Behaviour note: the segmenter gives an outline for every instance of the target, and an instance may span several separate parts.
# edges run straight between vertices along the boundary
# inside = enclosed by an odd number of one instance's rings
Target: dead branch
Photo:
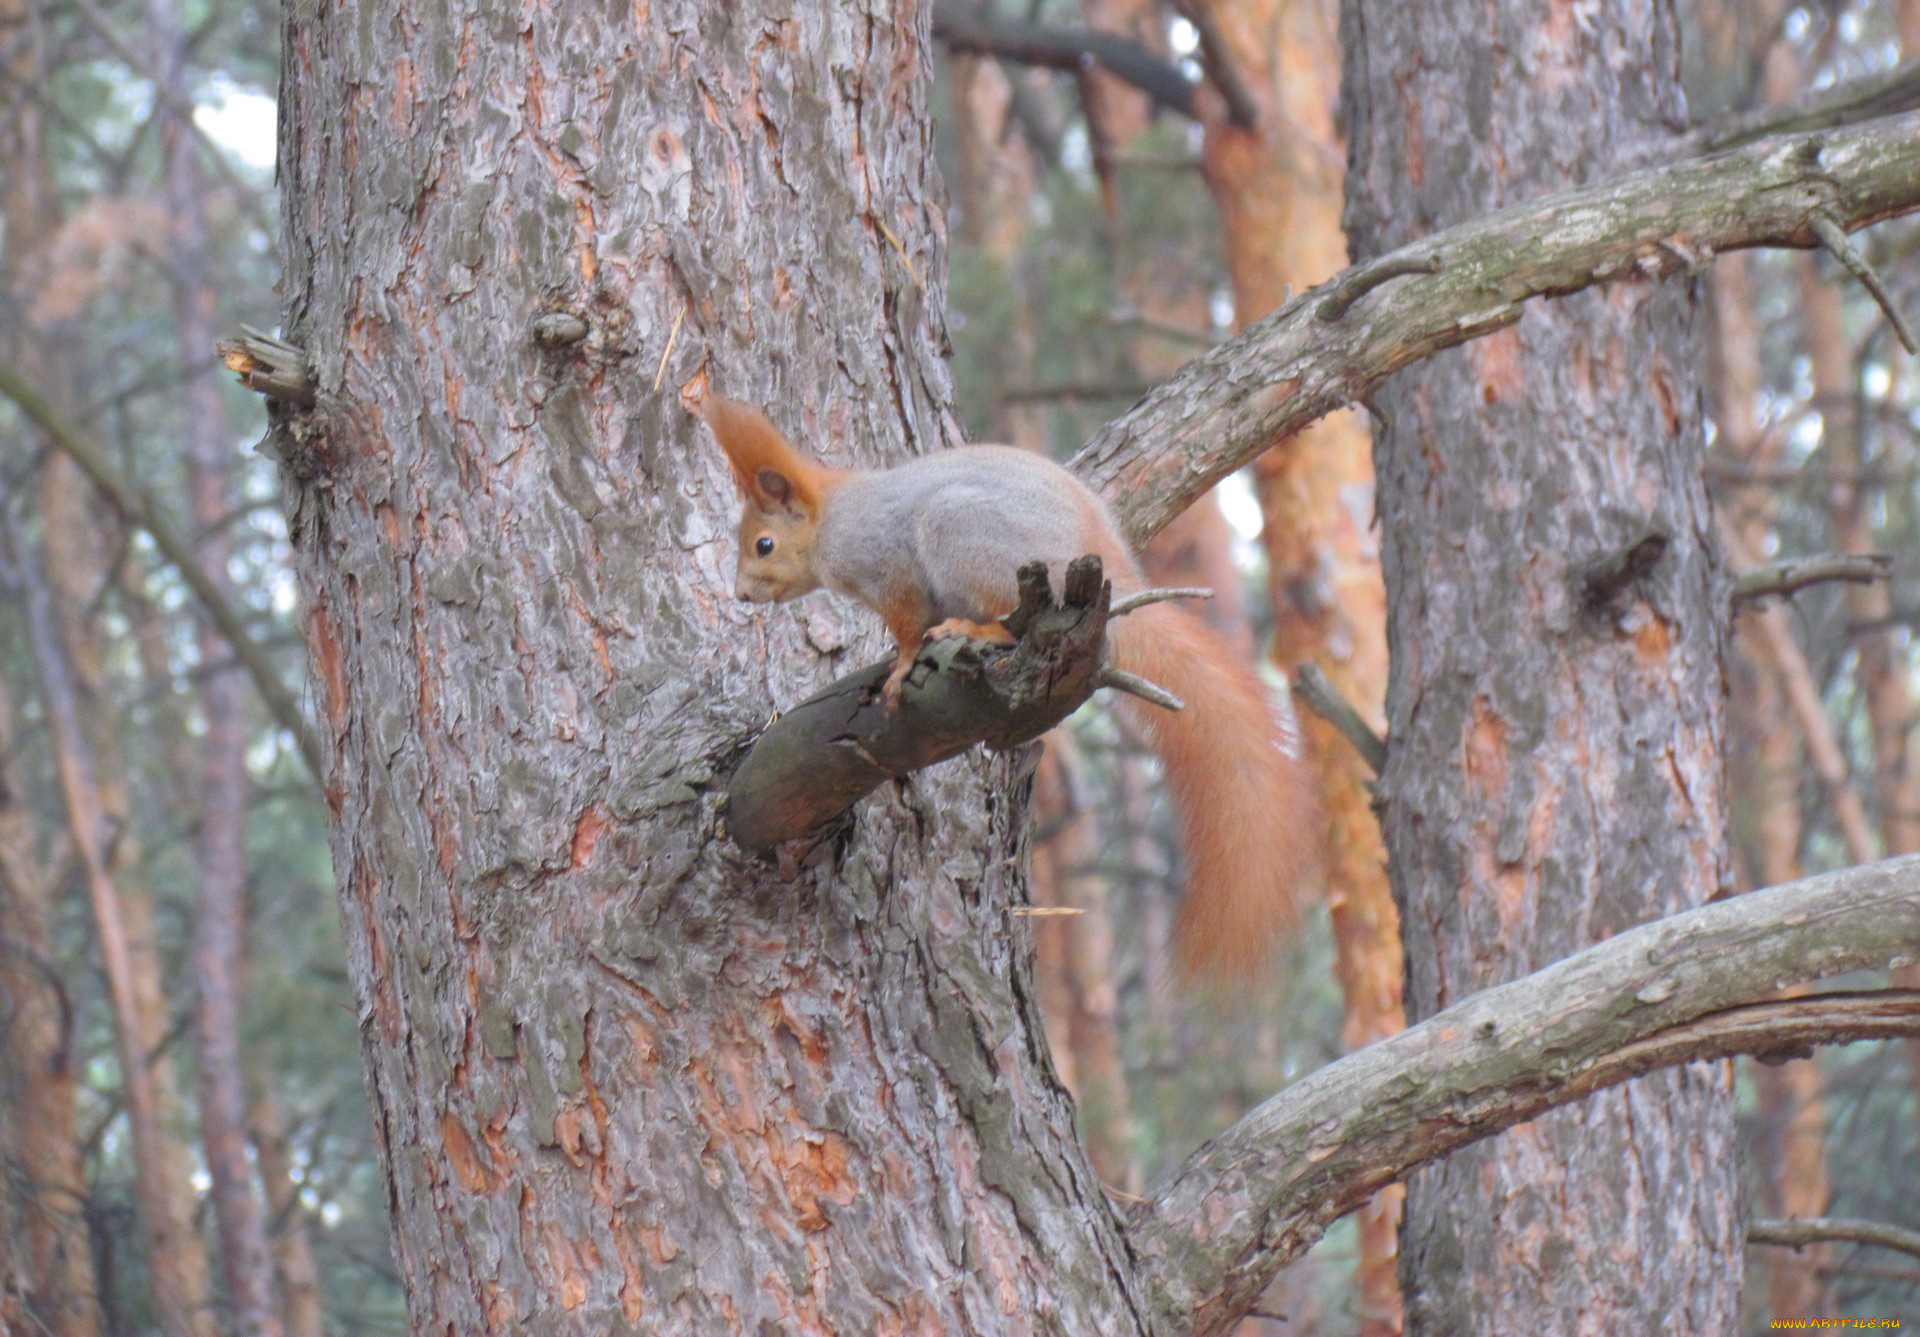
[[[1054,603],[1044,563],[1031,564],[1020,572],[1021,606],[1002,620],[1018,640],[1009,648],[958,638],[923,647],[898,709],[888,710],[878,691],[891,665],[877,664],[847,677],[781,716],[760,735],[728,785],[728,825],[735,842],[747,850],[764,851],[820,828],[881,783],[961,753],[980,742],[1000,750],[1032,740],[1065,718],[1099,687],[1110,594],[1098,557],[1083,557],[1069,566],[1060,603]]]
[[[1357,402],[1401,367],[1514,323],[1529,299],[1562,295],[1613,280],[1666,277],[1723,250],[1768,246],[1808,249],[1821,244],[1812,220],[1822,214],[1849,231],[1920,208],[1920,114],[1908,113],[1849,129],[1766,139],[1738,149],[1637,171],[1615,180],[1556,194],[1437,233],[1361,267],[1398,280],[1367,292],[1332,320],[1319,317],[1323,304],[1355,285],[1352,270],[1291,301],[1228,343],[1201,354],[1099,433],[1074,461],[1075,470],[1112,504],[1130,541],[1138,544],[1220,479],[1331,410]],[[1439,273],[1421,272],[1435,255],[1444,262]]]
[[[1920,1258],[1920,1232],[1872,1221],[1838,1218],[1763,1219],[1752,1222],[1747,1235],[1749,1243],[1775,1245],[1799,1249],[1810,1244],[1832,1242],[1868,1244],[1904,1253]]]
[[[235,339],[218,341],[216,350],[227,369],[235,373],[244,385],[268,398],[302,408],[309,408],[315,403],[315,388],[304,350],[283,340],[247,326],[242,326],[242,337]]]
[[[1191,118],[1194,114],[1194,87],[1180,69],[1134,40],[1101,31],[1025,22],[958,0],[943,0],[934,8],[933,37],[953,52],[994,57],[1018,64],[1047,67],[1077,73],[1094,64],[1146,94],[1155,104]]]
[[[1866,289],[1880,307],[1901,343],[1909,354],[1920,354],[1920,345],[1883,281],[1861,253],[1851,245],[1843,228],[1835,221],[1823,213],[1815,213],[1810,221],[1815,234],[1826,248]]]
[[[1789,594],[1813,584],[1836,581],[1865,584],[1888,579],[1894,562],[1890,553],[1827,553],[1763,564],[1743,572],[1735,581],[1729,598],[1735,606],[1768,596]]]
[[[1380,1188],[1462,1146],[1616,1083],[1673,1064],[1745,1053],[1790,1057],[1821,1043],[1920,1034],[1920,992],[1905,990],[1775,999],[1781,985],[1910,960],[1920,940],[1919,854],[1852,868],[1719,902],[1632,929],[1523,979],[1481,992],[1414,1027],[1329,1065],[1273,1098],[1193,1155],[1136,1216],[1131,1229],[1134,1250],[1148,1264],[1156,1321],[1170,1330],[1214,1333],[1255,1299],[1278,1267],[1305,1251],[1337,1218],[1361,1206]]]
[[[1357,709],[1343,696],[1317,665],[1307,662],[1297,670],[1293,682],[1294,698],[1329,724],[1351,744],[1376,777],[1380,774],[1386,759],[1386,741],[1376,733]]]
[[[1175,694],[1143,677],[1117,668],[1109,664],[1102,668],[1096,679],[1097,685],[1124,692],[1163,708],[1176,711],[1185,709],[1185,702]]]

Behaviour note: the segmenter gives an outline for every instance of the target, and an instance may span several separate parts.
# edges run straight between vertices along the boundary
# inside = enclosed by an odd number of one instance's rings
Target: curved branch
[[[1920,992],[1895,990],[1763,1002],[1784,984],[1911,960],[1920,946],[1920,854],[1811,878],[1713,904],[1633,929],[1515,982],[1483,991],[1414,1027],[1322,1068],[1258,1108],[1194,1155],[1135,1217],[1132,1245],[1148,1268],[1156,1317],[1171,1330],[1215,1332],[1252,1304],[1277,1269],[1309,1247],[1335,1219],[1363,1205],[1379,1188],[1462,1146],[1620,1081],[1675,1063],[1746,1053],[1789,1057],[1818,1044],[1920,1033]]]
[[[1374,276],[1395,275],[1326,319],[1318,313],[1357,284],[1351,270],[1292,300],[1233,340],[1201,355],[1099,433],[1072,465],[1113,506],[1130,541],[1137,545],[1220,479],[1324,414],[1361,399],[1399,368],[1517,322],[1524,302],[1637,275],[1656,278],[1690,270],[1719,251],[1766,246],[1810,248],[1821,244],[1812,220],[1823,213],[1849,231],[1920,208],[1920,113],[1909,113],[1845,130],[1766,139],[1747,147],[1634,172],[1616,180],[1559,193],[1430,235],[1361,267]]]
[[[1837,1218],[1810,1218],[1754,1221],[1748,1229],[1748,1243],[1776,1245],[1798,1249],[1814,1243],[1833,1242],[1868,1244],[1920,1257],[1920,1232],[1872,1221]]]
[[[1757,566],[1741,573],[1735,580],[1730,593],[1730,602],[1736,605],[1773,595],[1787,595],[1814,584],[1837,581],[1868,583],[1889,579],[1894,560],[1890,553],[1868,552],[1864,553],[1828,553],[1781,560]]]
[[[1147,95],[1155,104],[1191,118],[1195,115],[1194,88],[1179,67],[1168,62],[1138,42],[1112,33],[1023,22],[952,0],[943,0],[934,10],[933,37],[954,52],[995,57],[1016,63],[1078,72],[1093,63]]]
[[[1098,558],[1088,556],[1069,564],[1061,602],[1054,604],[1045,563],[1033,563],[1020,571],[1021,605],[1003,621],[1018,641],[1008,648],[956,637],[922,648],[897,709],[885,706],[879,689],[891,666],[881,663],[847,676],[768,725],[727,785],[730,835],[744,849],[763,852],[822,827],[880,784],[958,754],[983,741],[995,749],[1016,746],[1051,729],[1105,684],[1101,660],[1111,595]]]

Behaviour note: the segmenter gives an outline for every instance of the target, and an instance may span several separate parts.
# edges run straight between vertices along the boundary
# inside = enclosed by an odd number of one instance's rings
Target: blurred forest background
[[[205,1332],[380,1333],[405,1331],[325,841],[326,809],[299,740],[304,665],[274,462],[256,453],[264,408],[221,370],[214,340],[279,318],[273,150],[279,9],[265,0],[0,0],[0,1333],[147,1333],[157,1290],[199,1301]],[[967,434],[1066,455],[1158,378],[1342,264],[1337,7],[1331,0],[993,0],[937,6],[941,165],[950,193],[951,337]],[[1865,292],[1824,255],[1764,252],[1723,257],[1700,276],[1715,498],[1729,567],[1833,550],[1894,554],[1889,582],[1820,586],[1743,611],[1736,623],[1730,755],[1738,874],[1747,888],[1919,847],[1920,378]],[[1136,1194],[1200,1141],[1289,1080],[1399,1025],[1397,933],[1357,761],[1316,725],[1313,745],[1353,782],[1336,793],[1328,904],[1289,950],[1272,999],[1222,1015],[1170,988],[1166,955],[1176,857],[1148,758],[1112,716],[1091,708],[1051,741],[1036,784],[1035,900],[1082,912],[1034,920],[1054,1052],[1105,1181]],[[1364,415],[1318,425],[1307,447],[1233,482],[1158,539],[1149,561],[1163,583],[1220,586],[1209,613],[1252,653],[1317,664],[1378,725],[1386,671]],[[1739,1074],[1751,1201],[1758,1216],[1850,1216],[1920,1229],[1919,1061],[1899,1045],[1861,1045]],[[1682,2],[1688,94],[1697,122],[1920,57],[1920,2]],[[1373,1335],[1397,1331],[1390,1200],[1342,1225],[1280,1284],[1248,1331]],[[1748,1252],[1752,1317],[1920,1313],[1920,1262],[1853,1246]],[[1900,306],[1920,320],[1920,226],[1896,222],[1861,239]],[[1202,60],[1238,76],[1201,83]]]

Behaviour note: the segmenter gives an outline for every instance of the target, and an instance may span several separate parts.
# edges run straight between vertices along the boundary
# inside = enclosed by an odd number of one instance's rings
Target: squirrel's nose
[[[751,602],[751,596],[742,589],[736,589],[736,600],[743,602]]]

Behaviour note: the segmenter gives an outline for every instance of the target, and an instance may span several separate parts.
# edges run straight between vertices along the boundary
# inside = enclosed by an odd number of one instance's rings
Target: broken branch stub
[[[874,665],[848,676],[776,719],[757,739],[728,786],[728,822],[734,841],[744,849],[762,853],[823,826],[883,782],[957,755],[980,742],[1001,750],[1036,739],[1084,703],[1099,686],[1111,594],[1098,558],[1087,555],[1069,565],[1061,600],[1054,602],[1045,563],[1031,563],[1019,572],[1020,604],[1001,621],[1017,639],[1011,647],[955,638],[922,647],[897,711],[887,711],[879,692],[890,665]]]

